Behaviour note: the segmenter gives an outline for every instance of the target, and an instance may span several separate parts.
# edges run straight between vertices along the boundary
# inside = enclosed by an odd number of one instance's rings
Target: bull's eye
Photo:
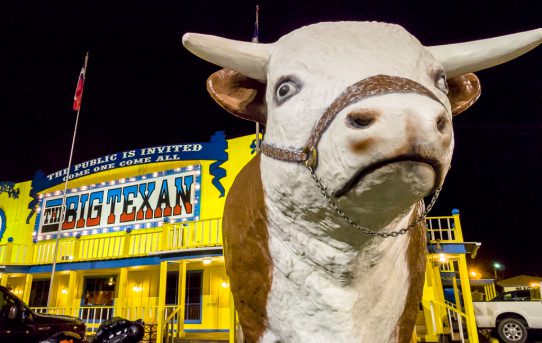
[[[437,78],[435,82],[435,86],[441,91],[445,94],[448,94],[448,86],[445,74],[443,73],[445,72],[441,72]]]
[[[282,103],[292,96],[296,94],[299,90],[299,88],[297,84],[293,81],[289,80],[285,80],[279,84],[276,90],[276,98],[279,103]]]

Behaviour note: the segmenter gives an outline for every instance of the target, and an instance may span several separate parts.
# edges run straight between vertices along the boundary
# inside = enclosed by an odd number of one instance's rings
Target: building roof
[[[528,286],[532,283],[535,282],[539,283],[542,282],[542,277],[531,276],[525,275],[521,275],[502,280],[497,282],[497,284],[503,287],[511,287]]]

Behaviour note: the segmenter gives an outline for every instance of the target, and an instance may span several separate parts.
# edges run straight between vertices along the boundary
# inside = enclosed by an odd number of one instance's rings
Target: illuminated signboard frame
[[[0,208],[0,241],[2,240],[6,227],[6,217],[4,212],[3,209]]]
[[[130,231],[136,229],[157,227],[162,226],[166,221],[171,223],[185,221],[199,220],[200,210],[201,166],[199,164],[185,167],[122,179],[110,181],[69,189],[67,197],[69,198],[71,194],[78,196],[80,194],[87,195],[86,198],[90,209],[91,204],[87,194],[95,193],[101,189],[106,190],[111,190],[113,186],[121,186],[123,190],[132,185],[139,185],[139,193],[156,198],[156,194],[161,194],[161,185],[157,183],[154,189],[144,187],[142,189],[141,185],[147,185],[156,179],[168,184],[167,180],[176,176],[188,176],[192,175],[194,178],[191,191],[192,193],[192,204],[193,208],[192,213],[188,214],[162,216],[158,218],[153,218],[129,221],[123,224],[119,223],[89,227],[67,229],[61,230],[61,237],[67,237],[123,231]],[[36,219],[34,233],[35,241],[55,239],[57,235],[58,225],[54,231],[46,232],[42,233],[43,225],[47,220],[44,214],[45,209],[49,210],[55,206],[50,203],[57,203],[61,204],[63,191],[58,191],[51,193],[39,194],[38,215]],[[59,214],[58,223],[64,222],[60,220],[60,206],[57,206]],[[105,200],[102,195],[100,205],[105,205]],[[89,219],[89,215],[87,212],[85,221]],[[85,204],[83,203],[82,207],[84,212]],[[140,195],[135,193],[134,197]],[[148,183],[141,183],[142,180]],[[127,201],[124,197],[122,201]],[[117,215],[118,210],[114,210]]]

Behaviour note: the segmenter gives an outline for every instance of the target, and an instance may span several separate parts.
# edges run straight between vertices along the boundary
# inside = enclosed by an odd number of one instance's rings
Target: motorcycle
[[[102,323],[98,329],[97,333],[93,342],[96,343],[136,343],[142,340],[144,336],[144,322],[140,319],[135,321],[131,321],[120,317],[114,317]]]

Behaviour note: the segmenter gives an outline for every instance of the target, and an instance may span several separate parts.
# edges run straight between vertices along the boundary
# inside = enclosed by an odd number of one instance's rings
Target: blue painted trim
[[[45,201],[45,206],[50,207],[57,206],[61,206],[62,204],[62,198],[58,198],[60,199],[54,199]]]
[[[30,271],[30,266],[15,266],[9,265],[5,267],[5,272],[10,273],[29,273]]]
[[[141,265],[148,265],[159,264],[161,260],[158,256],[154,257],[147,257],[127,259],[82,262],[57,264],[56,269],[57,271],[74,270],[103,269],[106,268],[117,268]],[[52,270],[52,265],[40,265],[38,266],[30,266],[30,273],[49,272]]]
[[[206,253],[203,250],[201,254],[181,255],[168,255],[166,254],[162,255],[161,259],[162,261],[167,260],[167,261],[176,260],[183,260],[195,258],[212,257],[219,257],[223,256],[222,247],[218,247],[218,249],[214,250],[207,250]]]
[[[457,272],[449,272],[441,271],[440,273],[441,277],[446,278],[451,278],[456,277],[460,274]]]
[[[429,253],[438,253],[459,254],[465,254],[468,252],[467,251],[464,244],[451,244],[441,243],[440,245],[440,249],[439,249],[437,244],[428,244],[428,249]]]
[[[216,257],[223,256],[222,250],[221,246],[215,250],[205,250],[198,254],[194,251],[190,251],[188,255],[162,255],[134,258],[110,260],[96,261],[65,263],[58,263],[55,270],[59,271],[99,269],[128,267],[146,265],[157,265],[164,261],[179,260],[183,260],[206,257]],[[46,265],[22,266],[6,266],[6,272],[14,272],[35,273],[52,272],[52,267],[51,263]]]
[[[0,208],[0,241],[1,241],[6,229],[6,217],[4,212],[3,209]]]
[[[200,319],[198,320],[185,320],[184,323],[187,324],[201,324],[202,322],[202,320]]]

